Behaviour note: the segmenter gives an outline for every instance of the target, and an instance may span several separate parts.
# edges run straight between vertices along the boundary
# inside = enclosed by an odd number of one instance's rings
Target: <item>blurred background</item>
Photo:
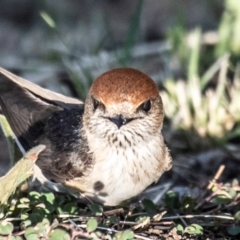
[[[130,1],[124,0],[80,0],[58,1],[0,0],[0,7],[0,65],[19,73],[30,79],[41,82],[57,79],[66,84],[66,78],[79,78],[82,89],[78,92],[84,98],[91,82],[96,76],[109,69],[114,67],[131,66],[139,69],[152,76],[155,81],[159,82],[184,72],[177,60],[171,61],[169,55],[173,53],[171,44],[177,45],[179,40],[189,31],[193,30],[197,27],[201,29],[203,33],[211,31],[217,31],[224,12],[224,1],[209,1],[185,0],[181,1],[167,0],[160,1],[148,0],[134,0]],[[50,88],[52,83],[45,83]],[[165,40],[174,40],[170,42]]]
[[[171,173],[164,175],[179,183],[179,178],[186,180],[192,180],[195,184],[204,185],[214,175],[218,168],[222,164],[227,166],[222,179],[231,179],[238,176],[236,171],[239,167],[238,145],[239,141],[240,99],[240,5],[238,0],[213,1],[203,0],[163,0],[159,1],[153,0],[57,0],[48,1],[42,0],[0,0],[0,66],[8,69],[16,74],[52,90],[68,95],[84,99],[93,80],[103,72],[116,67],[134,67],[151,76],[158,85],[164,103],[166,116],[164,128],[164,134],[175,160],[174,172],[178,174],[174,178]],[[4,173],[10,164],[7,143],[2,136],[0,143],[1,155],[1,165],[0,174]],[[195,169],[201,176],[193,174]]]

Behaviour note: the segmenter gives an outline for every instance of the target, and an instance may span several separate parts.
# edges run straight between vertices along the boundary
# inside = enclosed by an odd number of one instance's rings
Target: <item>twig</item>
[[[109,232],[113,232],[116,233],[121,232],[112,228],[108,228],[100,226],[97,226],[97,229],[104,230]],[[150,238],[144,237],[140,235],[136,234],[134,234],[135,237],[140,239],[147,240],[151,240]],[[81,225],[77,225],[80,227],[86,228],[86,224],[79,224]]]
[[[71,218],[69,217],[74,218],[82,219],[80,218],[84,219],[82,218],[87,218],[87,219],[90,217],[84,216],[75,215],[69,214],[58,214],[57,217],[62,218]]]
[[[4,221],[8,222],[17,221],[22,221],[22,219],[20,218],[7,218],[2,221]]]
[[[178,213],[177,216],[181,221],[186,228],[188,225],[184,219],[182,215],[181,217]]]
[[[170,220],[179,219],[180,217],[183,218],[212,218],[221,219],[230,220],[234,220],[234,217],[221,215],[203,215],[199,214],[201,215],[185,215],[173,216],[163,217],[162,220]]]
[[[68,219],[68,220],[72,225],[73,223],[73,227],[74,225],[78,230],[83,231],[82,227],[81,229],[79,225],[75,223],[72,219]]]
[[[223,165],[220,165],[216,173],[212,179],[211,181],[210,179],[208,186],[207,185],[207,190],[210,190],[216,182],[220,177],[225,169],[225,165],[221,164]],[[206,202],[206,199],[205,198],[201,200],[194,209],[196,210]]]
[[[219,166],[218,170],[213,178],[210,182],[208,186],[207,187],[208,190],[210,190],[222,174],[225,169],[225,165],[220,165],[220,168]]]
[[[98,225],[97,229],[105,230],[109,232],[116,232],[114,233],[120,232],[116,230],[111,228],[99,227]],[[145,240],[152,240],[152,239],[139,235],[138,234],[134,234],[134,237]]]
[[[107,216],[109,216],[117,214],[124,213],[124,209],[123,208],[119,208],[117,209],[110,210],[108,211],[104,211],[104,214]]]
[[[133,226],[138,224],[139,223],[128,221],[120,221],[119,224],[125,224],[123,225]],[[148,225],[155,226],[162,225],[167,223],[170,224],[171,223],[172,225],[172,220],[171,222],[167,221],[169,222],[152,222]]]

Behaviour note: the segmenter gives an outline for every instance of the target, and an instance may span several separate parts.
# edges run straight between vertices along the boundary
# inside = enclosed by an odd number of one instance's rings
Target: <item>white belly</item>
[[[103,201],[105,205],[116,205],[123,201],[139,194],[148,186],[159,179],[162,174],[163,169],[161,161],[162,154],[159,139],[154,139],[146,145],[140,145],[126,148],[100,147],[101,151],[99,153],[95,152],[95,158],[97,159],[91,172],[87,179],[87,184],[89,187],[89,191],[84,194],[90,197],[96,197]]]

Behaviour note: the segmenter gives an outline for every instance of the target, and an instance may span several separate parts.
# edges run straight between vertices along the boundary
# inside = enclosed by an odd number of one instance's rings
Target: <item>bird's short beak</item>
[[[134,119],[128,118],[126,118],[121,115],[117,115],[116,117],[112,118],[108,118],[110,121],[116,124],[118,128],[119,128],[124,125],[133,120]]]

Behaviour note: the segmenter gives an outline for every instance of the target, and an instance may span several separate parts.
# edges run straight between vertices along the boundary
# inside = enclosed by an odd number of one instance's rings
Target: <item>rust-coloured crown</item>
[[[153,80],[145,74],[135,69],[129,68],[118,68],[109,71],[103,74],[96,79],[93,84],[90,90],[90,94],[107,106],[107,105],[112,104],[117,104],[126,101],[136,106],[140,105],[143,102],[150,98],[158,96],[159,92],[157,87]]]

